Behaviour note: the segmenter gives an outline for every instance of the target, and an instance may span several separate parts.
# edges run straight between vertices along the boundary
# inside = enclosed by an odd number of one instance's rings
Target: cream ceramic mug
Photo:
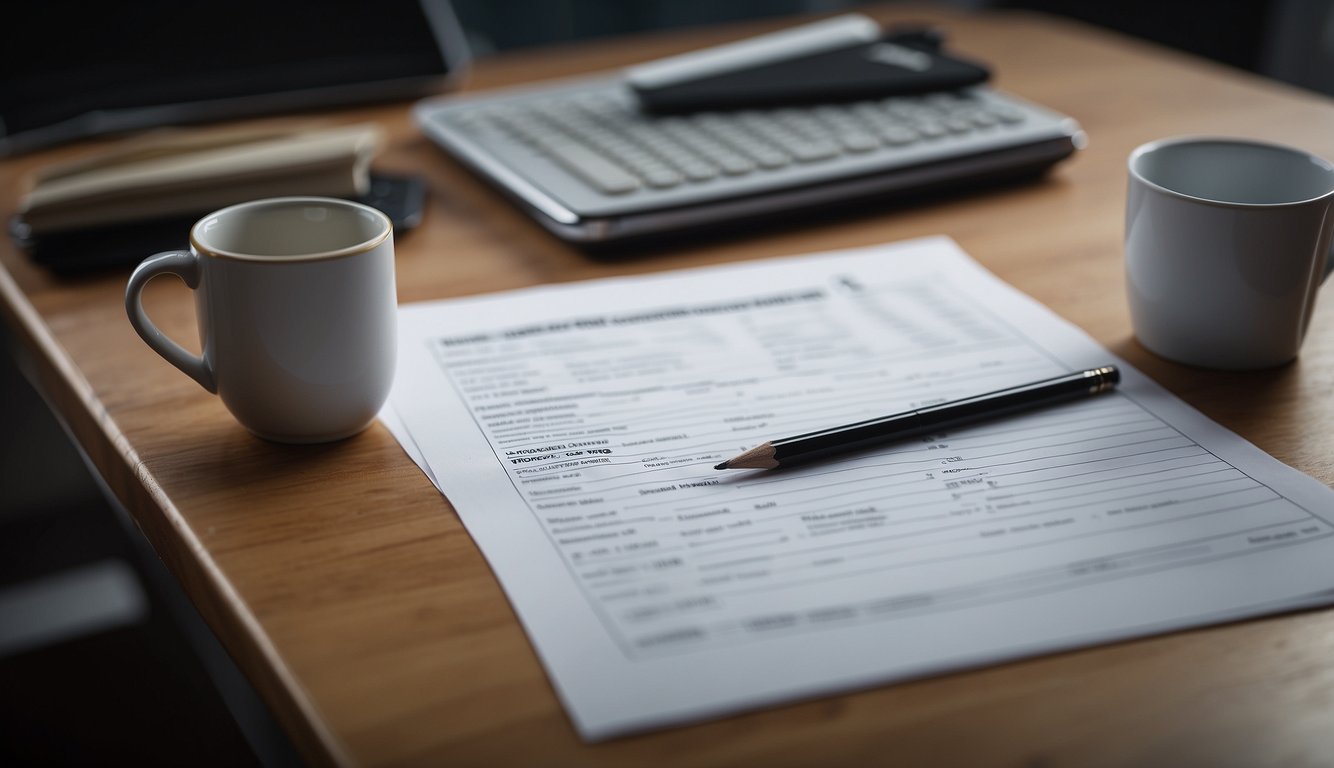
[[[153,350],[221,399],[238,421],[255,435],[278,442],[311,443],[337,440],[360,432],[369,425],[388,396],[396,363],[396,295],[391,221],[381,212],[361,204],[329,198],[293,197],[253,201],[225,208],[201,218],[190,230],[190,250],[166,252],[148,258],[131,274],[125,302],[131,325]],[[140,294],[149,280],[161,274],[176,275],[193,289],[203,354],[196,357],[163,334],[145,314]]]
[[[1334,226],[1334,165],[1315,155],[1279,145],[1242,139],[1185,137],[1152,142],[1138,148],[1130,155],[1125,244],[1126,268],[1131,314],[1136,335],[1146,348],[1168,359],[1201,367],[1236,370],[1274,367],[1294,359],[1304,338],[1319,288],[1331,263],[1328,253]]]

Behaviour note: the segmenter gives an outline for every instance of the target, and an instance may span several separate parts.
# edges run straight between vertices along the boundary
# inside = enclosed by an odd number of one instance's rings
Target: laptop
[[[0,48],[0,158],[86,137],[146,128],[362,102],[422,97],[450,86],[467,66],[465,40],[447,0],[381,0],[373,4],[343,0],[144,0],[123,3],[76,0],[7,3],[4,24],[11,33]]]

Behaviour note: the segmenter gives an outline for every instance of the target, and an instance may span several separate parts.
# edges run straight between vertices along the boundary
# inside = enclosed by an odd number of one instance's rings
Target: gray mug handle
[[[217,390],[214,373],[204,358],[191,354],[156,327],[148,317],[142,306],[142,290],[151,279],[162,274],[172,274],[178,276],[191,290],[198,288],[200,277],[200,267],[197,256],[189,251],[170,251],[157,254],[145,260],[133,272],[127,286],[125,301],[126,310],[131,324],[142,339],[156,352],[210,392],[216,394]]]

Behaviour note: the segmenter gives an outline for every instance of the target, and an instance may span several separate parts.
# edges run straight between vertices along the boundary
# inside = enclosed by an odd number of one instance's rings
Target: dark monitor
[[[135,0],[131,2],[88,2],[81,0],[6,3],[3,23],[8,33],[0,52],[0,157],[87,136],[149,127],[369,101],[410,98],[438,90],[460,73],[468,61],[463,38],[447,0]]]

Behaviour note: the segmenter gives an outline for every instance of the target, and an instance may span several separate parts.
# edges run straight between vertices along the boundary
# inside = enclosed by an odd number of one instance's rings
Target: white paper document
[[[1208,420],[1043,307],[992,276],[944,237],[876,248],[528,290],[403,308],[399,372],[385,422],[452,503],[501,581],[581,735],[594,739],[790,700],[1058,650],[1334,601],[1334,492]],[[1113,392],[787,470],[717,471],[713,465],[762,442],[1108,364],[1121,365],[1123,384]]]

